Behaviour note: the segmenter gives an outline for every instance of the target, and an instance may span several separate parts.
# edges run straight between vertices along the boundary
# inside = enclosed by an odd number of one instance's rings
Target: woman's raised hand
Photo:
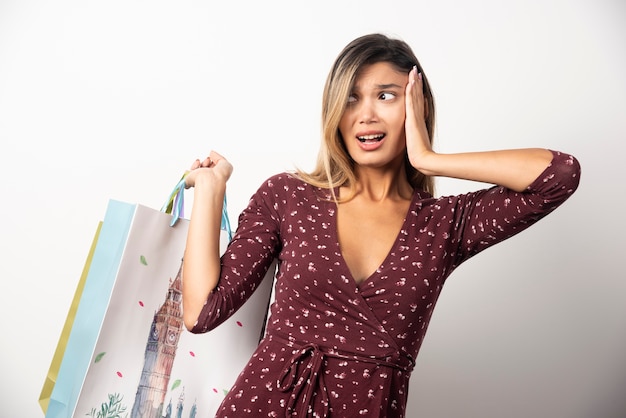
[[[406,87],[405,96],[405,106],[406,110],[405,123],[405,128],[407,151],[410,163],[414,168],[419,169],[421,159],[433,151],[426,126],[427,108],[423,92],[423,83],[421,74],[418,74],[417,68],[414,67],[409,73],[409,79]]]
[[[196,159],[191,166],[190,171],[185,178],[185,184],[186,188],[195,187],[198,182],[203,181],[217,181],[225,184],[230,177],[233,167],[222,155],[212,150],[207,158],[201,161],[200,159]]]

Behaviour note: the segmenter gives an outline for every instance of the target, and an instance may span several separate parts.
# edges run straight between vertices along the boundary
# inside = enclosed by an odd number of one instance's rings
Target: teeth
[[[377,134],[373,135],[369,135],[359,136],[356,138],[361,141],[375,140],[379,140],[383,138],[384,136],[384,134]]]

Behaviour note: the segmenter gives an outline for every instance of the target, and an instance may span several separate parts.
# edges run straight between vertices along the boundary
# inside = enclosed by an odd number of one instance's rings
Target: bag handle
[[[161,209],[162,212],[172,215],[172,219],[170,222],[170,226],[174,226],[178,221],[178,220],[184,216],[184,202],[185,178],[189,171],[186,171],[171,192],[168,199]],[[220,228],[226,232],[227,232],[229,241],[232,240],[233,235],[227,211],[227,200],[225,195],[222,209],[221,224]]]
[[[177,223],[178,219],[184,216],[184,198],[185,182],[185,178],[188,172],[185,172],[180,179],[169,195],[168,199],[162,207],[160,211],[168,214],[172,214],[172,219],[169,226],[173,226]]]

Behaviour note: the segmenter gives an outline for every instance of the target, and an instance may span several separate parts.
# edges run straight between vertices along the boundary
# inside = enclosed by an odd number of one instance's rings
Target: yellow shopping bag
[[[96,246],[103,221],[99,222],[79,281],[60,336],[46,377],[39,398],[39,402],[44,414],[46,413],[52,392],[57,379],[58,374],[65,351],[69,337],[79,304]]]

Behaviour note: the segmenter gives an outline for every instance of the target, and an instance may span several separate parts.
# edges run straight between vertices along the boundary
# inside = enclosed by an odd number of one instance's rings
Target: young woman
[[[323,139],[315,171],[276,174],[263,183],[240,216],[237,231],[223,257],[219,255],[220,218],[226,183],[233,169],[228,161],[214,151],[203,161],[195,160],[186,182],[195,192],[184,263],[183,288],[184,319],[187,329],[197,333],[207,332],[228,318],[251,296],[274,259],[279,259],[275,297],[265,336],[218,411],[218,417],[357,417],[404,417],[409,378],[432,313],[445,280],[457,266],[479,252],[522,231],[558,207],[577,189],[581,167],[573,156],[544,149],[525,149],[443,155],[431,150],[436,109],[427,78],[407,43],[374,33],[354,40],[341,52],[329,74],[323,96]],[[490,183],[493,187],[457,196],[433,197],[433,176],[444,176]]]

